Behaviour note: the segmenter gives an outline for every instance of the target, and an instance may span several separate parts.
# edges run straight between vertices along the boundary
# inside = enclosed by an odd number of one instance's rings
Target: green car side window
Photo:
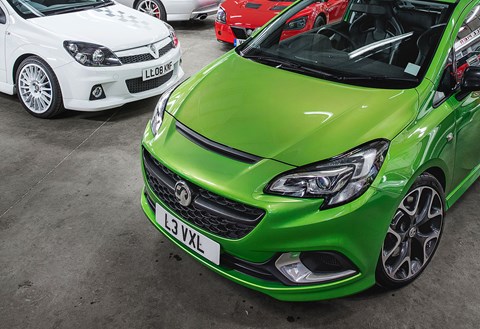
[[[471,66],[480,66],[480,4],[471,10],[464,22],[460,28],[454,43],[453,51],[449,55],[442,77],[438,85],[434,98],[433,105],[438,106],[446,99],[455,93],[466,69]]]
[[[480,60],[480,5],[473,8],[462,25],[455,40],[454,46],[456,67],[456,76],[458,81],[460,82],[466,69],[471,66],[480,66]]]
[[[450,52],[441,78],[438,85],[434,96],[433,105],[435,107],[439,106],[440,104],[454,93],[458,84],[457,81],[454,67],[453,62],[453,54],[454,53]]]

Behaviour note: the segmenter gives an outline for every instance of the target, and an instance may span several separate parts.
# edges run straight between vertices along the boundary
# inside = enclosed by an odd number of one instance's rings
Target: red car
[[[480,52],[477,47],[477,50],[473,51],[470,51],[467,55],[462,57],[461,54],[456,54],[457,58],[459,58],[457,61],[457,68],[456,72],[457,74],[457,78],[459,81],[462,79],[464,71],[470,66],[479,66],[480,64]]]
[[[215,24],[215,28],[217,40],[235,45],[236,46],[248,38],[255,29],[262,26],[279,13],[293,3],[293,1],[251,0],[227,0],[221,4],[218,11]],[[321,0],[310,5],[293,17],[287,24],[282,34],[282,39],[284,39],[322,25],[336,21],[342,18],[348,4],[348,0]]]

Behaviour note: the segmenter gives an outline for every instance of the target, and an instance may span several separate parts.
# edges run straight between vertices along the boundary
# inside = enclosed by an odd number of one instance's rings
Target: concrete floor
[[[480,202],[480,181],[476,182],[459,202],[449,211],[443,240],[435,258],[422,277],[413,284],[401,290],[387,293],[374,288],[358,295],[341,299],[311,303],[290,303],[280,302],[235,284],[207,270],[165,239],[147,220],[140,209],[139,198],[143,184],[140,170],[139,151],[140,141],[146,122],[151,116],[156,99],[151,99],[101,113],[70,113],[57,120],[40,120],[27,115],[14,97],[0,95],[0,328],[314,328],[479,328],[480,316]],[[175,24],[184,52],[184,67],[188,76],[229,49],[215,41],[212,18],[205,21]]]

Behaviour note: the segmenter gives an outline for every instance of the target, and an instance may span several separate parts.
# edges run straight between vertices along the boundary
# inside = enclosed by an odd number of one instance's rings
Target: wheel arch
[[[6,69],[7,67],[7,79],[9,83],[15,84],[16,75],[19,67],[22,61],[29,57],[35,56],[46,62],[54,72],[57,68],[69,63],[75,61],[63,48],[63,46],[56,43],[52,44],[45,43],[45,45],[34,45],[32,42],[15,47],[16,49],[9,54],[7,58]]]
[[[445,196],[449,187],[449,183],[447,178],[448,176],[448,168],[446,164],[440,159],[432,159],[419,167],[413,172],[408,181],[403,187],[402,196],[406,195],[411,187],[412,187],[416,179],[423,174],[427,173],[431,175],[438,180],[443,189]]]
[[[443,189],[444,193],[446,193],[449,187],[449,183],[447,177],[449,177],[449,172],[447,164],[443,160],[438,158],[434,158],[426,162],[417,169],[412,176],[407,187],[407,191],[413,183],[417,177],[424,173],[427,173],[433,176],[438,180],[441,185]]]
[[[424,171],[426,173],[428,173],[434,177],[438,180],[442,187],[444,192],[446,191],[446,176],[442,168],[441,168],[437,166],[434,166],[429,168]]]
[[[397,197],[398,201],[406,195],[418,177],[425,173],[429,174],[436,178],[439,182],[445,195],[448,195],[451,181],[450,181],[452,173],[447,164],[442,158],[432,158],[419,165],[400,168],[396,167],[386,168],[385,172],[378,174],[381,176],[380,183],[374,187]]]
[[[316,16],[320,16],[324,18],[322,19],[324,19],[326,24],[328,24],[328,18],[326,14],[324,14],[326,13],[322,11]]]
[[[12,80],[14,84],[15,86],[16,84],[16,77],[18,69],[23,60],[24,60],[29,57],[34,56],[38,57],[38,55],[31,53],[27,53],[20,55],[15,61],[13,64],[12,71]]]

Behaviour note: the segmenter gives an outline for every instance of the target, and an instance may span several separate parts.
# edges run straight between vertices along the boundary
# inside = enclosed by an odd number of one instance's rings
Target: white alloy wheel
[[[52,84],[47,74],[44,69],[35,63],[24,65],[19,73],[17,86],[19,95],[24,104],[30,111],[38,114],[42,114],[48,111],[52,103],[53,95]]]
[[[164,20],[166,19],[165,14],[163,7],[159,1],[155,0],[141,0],[137,5],[136,9],[142,12],[159,19]]]

